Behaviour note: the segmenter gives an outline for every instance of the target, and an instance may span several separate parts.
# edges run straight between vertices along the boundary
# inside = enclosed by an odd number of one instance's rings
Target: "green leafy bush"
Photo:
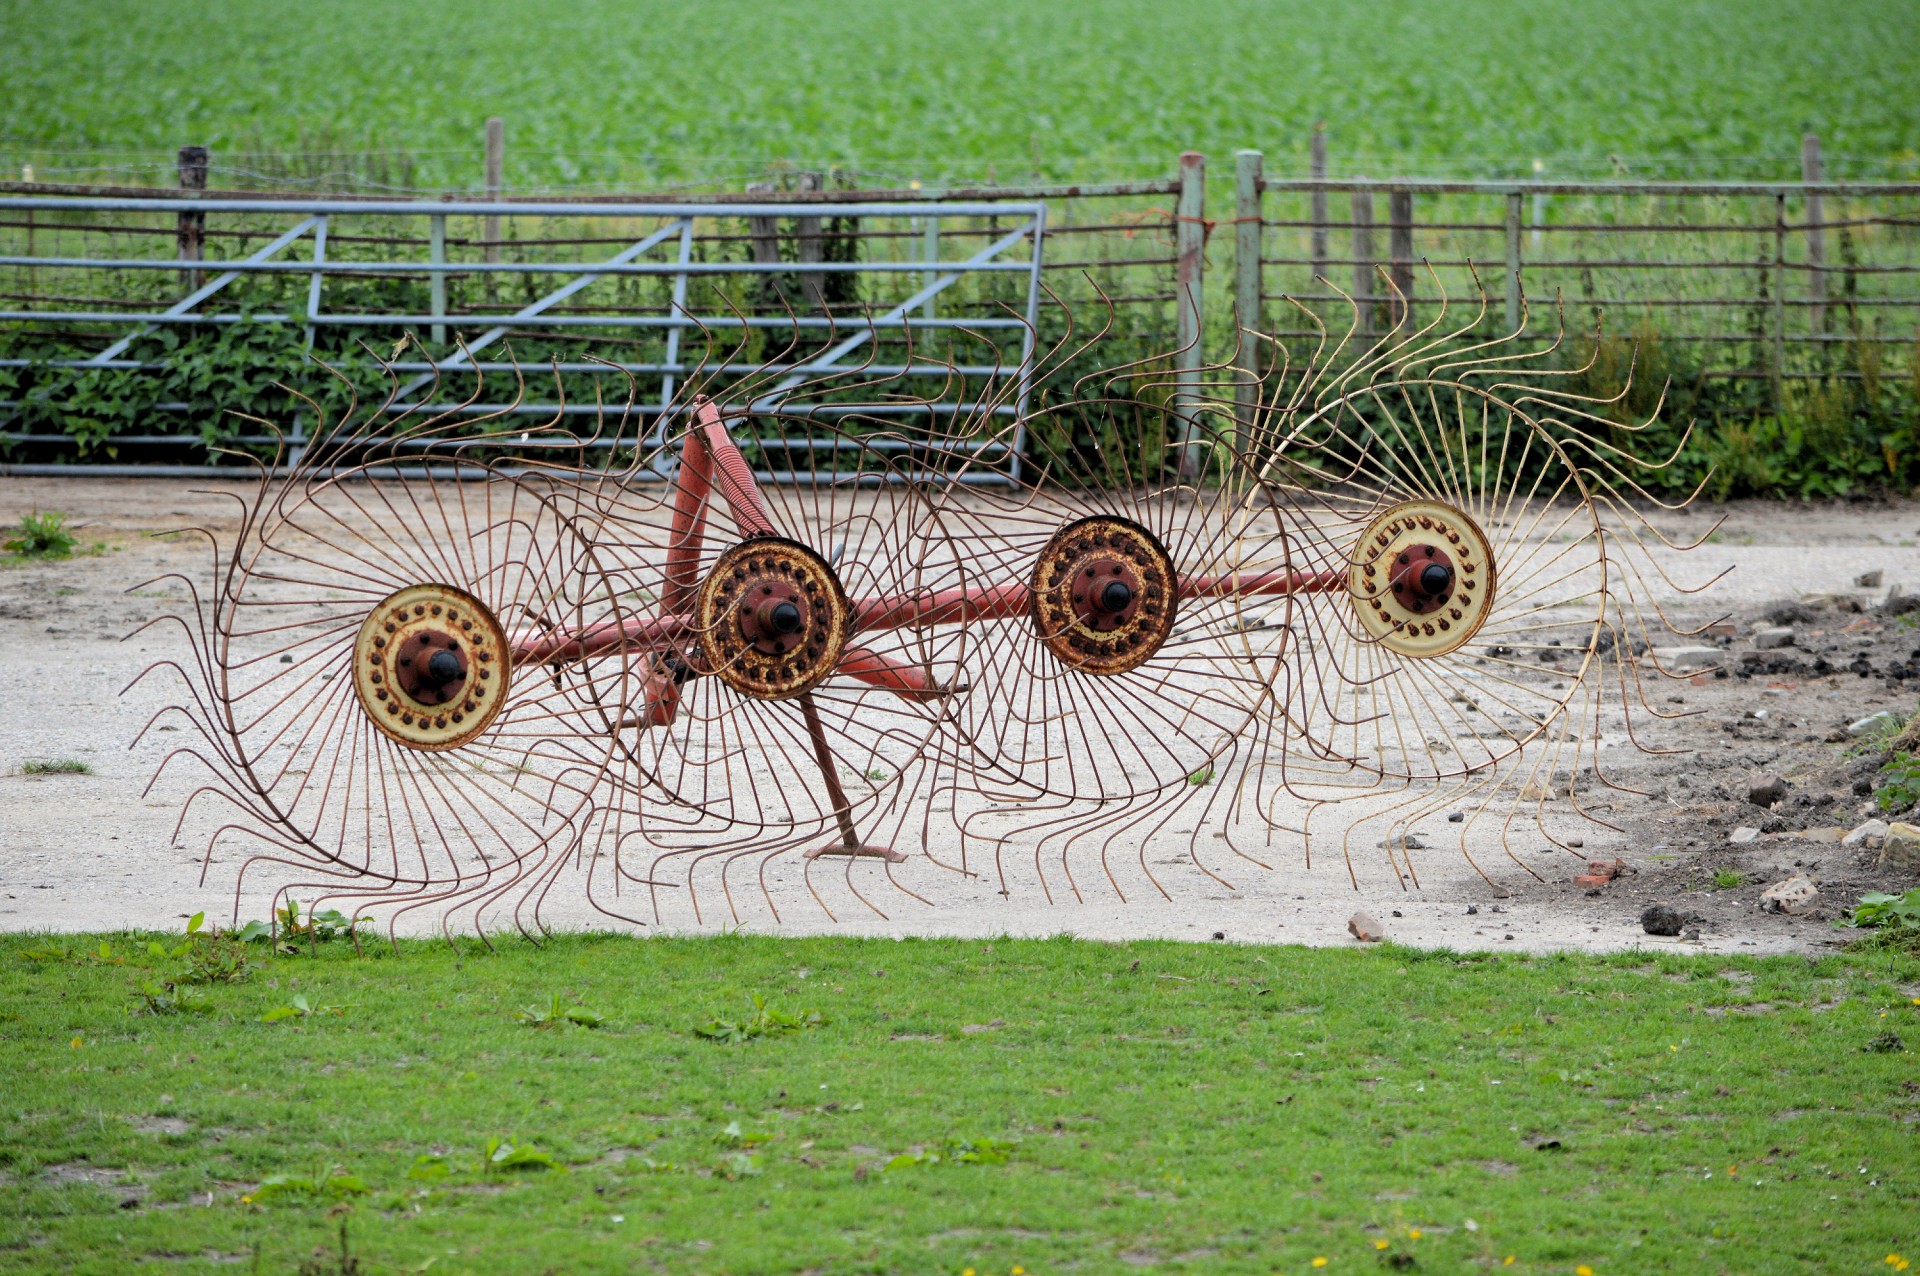
[[[1899,895],[1876,892],[1865,892],[1849,918],[1848,924],[1854,927],[1920,931],[1920,887],[1915,887]]]

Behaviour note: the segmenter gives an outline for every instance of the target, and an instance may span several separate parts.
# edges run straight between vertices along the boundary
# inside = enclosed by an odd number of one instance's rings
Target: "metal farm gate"
[[[0,426],[13,454],[70,446],[70,434],[44,424],[88,378],[165,376],[183,367],[180,331],[270,330],[283,365],[344,356],[363,340],[401,377],[396,411],[588,416],[603,411],[594,381],[638,379],[636,410],[655,418],[645,443],[657,445],[678,384],[691,374],[776,377],[751,400],[753,408],[832,418],[833,402],[783,403],[795,386],[837,376],[922,378],[939,401],[858,404],[860,415],[1025,417],[1048,211],[1042,202],[639,203],[379,201],[243,198],[0,197],[0,224],[11,247],[0,263],[17,281],[0,316],[17,341],[0,358],[0,374],[29,385],[0,404]],[[7,473],[205,473],[204,464],[126,462],[178,453],[203,438],[148,421],[110,436],[114,465],[15,460]],[[476,375],[565,388],[511,402],[464,393]],[[144,403],[147,418],[207,410],[183,397]],[[295,410],[287,423],[295,455],[312,423]],[[243,432],[221,441],[260,448],[273,439]],[[1004,387],[992,403],[981,397],[987,384]]]

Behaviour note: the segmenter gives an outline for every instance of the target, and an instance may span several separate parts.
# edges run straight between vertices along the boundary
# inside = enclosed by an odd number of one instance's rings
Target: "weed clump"
[[[0,548],[15,557],[37,559],[64,559],[71,556],[79,542],[67,524],[66,515],[58,512],[26,514],[14,530],[14,537],[0,543]]]
[[[753,994],[753,1012],[739,1021],[716,1017],[692,1030],[698,1035],[725,1044],[735,1044],[766,1036],[780,1036],[823,1027],[828,1022],[817,1010],[791,1013],[769,1008],[761,994]]]
[[[1873,931],[1852,946],[1859,949],[1887,949],[1920,955],[1920,887],[1914,887],[1898,895],[1879,892],[1865,892],[1846,921],[1847,926]]]
[[[88,763],[74,759],[54,759],[50,760],[31,760],[22,764],[22,773],[28,775],[47,775],[92,774],[92,767]]]

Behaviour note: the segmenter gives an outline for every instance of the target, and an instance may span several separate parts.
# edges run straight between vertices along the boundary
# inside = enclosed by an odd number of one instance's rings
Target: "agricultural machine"
[[[909,427],[862,405],[902,399],[882,376],[849,391],[845,377],[764,394],[768,380],[691,376],[665,416],[610,410],[591,434],[458,412],[423,418],[390,402],[317,431],[298,454],[263,459],[234,533],[216,535],[213,581],[182,621],[190,653],[165,663],[191,691],[164,713],[198,732],[161,767],[196,761],[208,772],[180,819],[217,809],[205,847],[244,846],[235,892],[251,881],[399,919],[424,909],[445,928],[509,917],[532,932],[563,898],[633,922],[739,920],[756,907],[889,908],[881,889],[932,905],[952,879],[1057,898],[1170,892],[1168,849],[1216,882],[1336,843],[1350,874],[1365,847],[1415,887],[1414,824],[1457,811],[1458,854],[1515,854],[1515,838],[1566,846],[1568,821],[1606,821],[1603,747],[1630,740],[1656,667],[1634,657],[1668,621],[1649,585],[1674,593],[1640,476],[1672,459],[1637,455],[1639,433],[1516,344],[1445,328],[1445,315],[1366,344],[1333,332],[1305,352],[1248,333],[1258,366],[1214,369],[1220,399],[1180,400],[1148,364],[1068,378],[1084,350],[1043,352],[969,414]],[[1009,417],[1017,384],[1037,406]]]

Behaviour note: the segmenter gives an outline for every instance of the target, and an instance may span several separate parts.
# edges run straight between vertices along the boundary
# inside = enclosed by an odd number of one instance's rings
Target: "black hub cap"
[[[1450,567],[1437,563],[1426,566],[1420,573],[1419,584],[1422,591],[1430,596],[1436,596],[1446,593],[1453,583],[1453,573]]]
[[[1116,613],[1126,608],[1132,600],[1133,591],[1125,581],[1116,580],[1108,583],[1101,590],[1098,600],[1101,609],[1109,613]]]
[[[798,607],[790,602],[782,602],[772,608],[768,618],[771,627],[775,632],[785,635],[790,635],[801,629],[802,619]]]
[[[452,651],[440,650],[433,653],[427,662],[426,672],[430,680],[438,685],[445,685],[462,677],[464,672],[459,659]]]

